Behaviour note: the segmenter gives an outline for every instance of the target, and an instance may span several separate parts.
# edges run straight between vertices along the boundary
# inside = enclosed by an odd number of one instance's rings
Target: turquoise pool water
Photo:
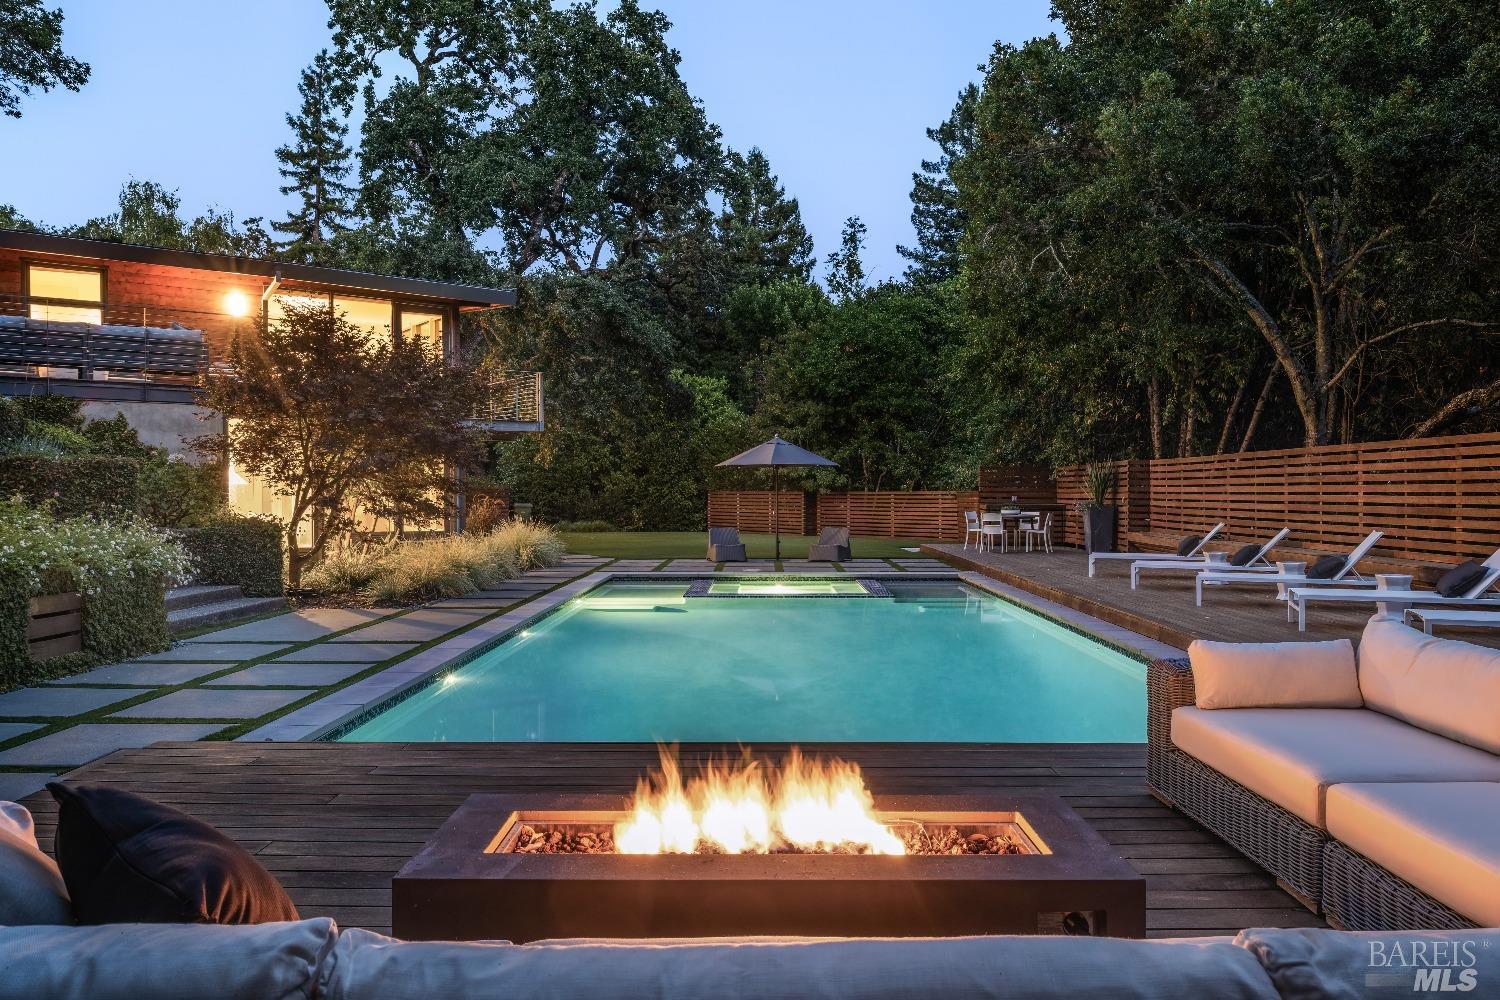
[[[849,596],[685,597],[688,582],[608,583],[568,603],[555,613],[339,738],[346,741],[779,742],[858,741],[961,742],[1140,742],[1145,736],[1144,664],[1002,600],[955,583],[883,579],[893,597]]]

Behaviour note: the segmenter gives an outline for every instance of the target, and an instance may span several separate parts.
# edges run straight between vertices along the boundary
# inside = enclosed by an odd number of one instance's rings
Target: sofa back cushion
[[[1196,640],[1188,648],[1198,709],[1270,708],[1358,708],[1362,706],[1353,646],[1348,640],[1316,642],[1237,643]]]
[[[14,802],[0,800],[0,925],[72,924],[73,916],[63,879],[56,863],[38,848],[32,817],[26,808]]]
[[[1257,957],[1284,1000],[1321,1000],[1372,996],[1451,995],[1479,997],[1493,991],[1500,978],[1500,929],[1423,931],[1355,932],[1311,928],[1285,929],[1250,928],[1241,932],[1235,941]]]
[[[1254,957],[1227,939],[1139,941],[1080,937],[982,937],[935,939],[710,939],[699,941],[577,941],[514,945],[491,943],[404,942],[357,929],[345,931],[323,971],[319,996],[325,1000],[432,1000],[449,997],[483,1000],[546,996],[601,1000],[634,1000],[641,997],[734,1000],[738,998],[847,997],[874,1000],[938,997],[961,1000],[1065,995],[1083,1000],[1250,998],[1269,1000],[1277,995]]]
[[[278,1000],[308,1000],[313,997],[319,966],[331,952],[338,930],[329,917],[302,921],[242,926],[159,924],[118,924],[94,926],[0,928],[0,1000]]]
[[[1434,733],[1500,755],[1500,651],[1453,639],[1433,637],[1389,618],[1373,618],[1364,630],[1359,649],[1359,686],[1368,707]]]

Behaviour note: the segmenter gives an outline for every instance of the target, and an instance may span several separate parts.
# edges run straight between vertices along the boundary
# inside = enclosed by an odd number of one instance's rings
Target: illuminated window
[[[333,299],[334,310],[346,321],[359,327],[367,333],[371,340],[389,342],[391,336],[392,314],[392,303],[388,300],[358,298],[336,295]]]
[[[401,333],[403,341],[423,343],[441,356],[444,346],[444,318],[441,313],[416,311],[403,309],[400,314]]]
[[[34,265],[27,265],[28,291],[31,300],[29,316],[33,319],[62,322],[102,324],[103,284],[102,270]]]

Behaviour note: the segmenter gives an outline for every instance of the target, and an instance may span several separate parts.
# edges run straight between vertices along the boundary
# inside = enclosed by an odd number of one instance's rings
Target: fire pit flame
[[[857,765],[839,760],[822,761],[805,758],[793,749],[782,768],[769,775],[757,761],[745,760],[736,765],[710,765],[685,785],[674,754],[664,748],[659,771],[639,781],[629,814],[613,828],[616,850],[623,854],[695,853],[704,849],[731,854],[768,853],[785,846],[804,851],[848,851],[871,854],[898,855],[907,853],[906,846],[892,829],[879,821]]]

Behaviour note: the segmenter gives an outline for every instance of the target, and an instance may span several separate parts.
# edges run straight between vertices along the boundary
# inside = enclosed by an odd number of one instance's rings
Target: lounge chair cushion
[[[1358,708],[1362,706],[1353,645],[1348,639],[1318,642],[1238,643],[1195,640],[1189,648],[1198,709],[1280,708]]]
[[[1346,557],[1334,555],[1325,555],[1315,560],[1306,570],[1306,578],[1311,579],[1332,579],[1344,568],[1347,562]]]
[[[1453,598],[1460,597],[1478,582],[1486,574],[1486,568],[1479,561],[1469,560],[1447,571],[1436,581],[1434,588],[1440,596]]]
[[[1189,706],[1173,710],[1171,741],[1183,751],[1313,825],[1325,829],[1324,796],[1328,786],[1345,782],[1413,781],[1500,781],[1500,758],[1366,709],[1248,709],[1209,711]]]
[[[1471,920],[1485,926],[1500,926],[1500,801],[1500,782],[1444,782],[1440,783],[1354,783],[1334,785],[1326,795],[1328,833],[1348,846]]]
[[[301,921],[238,926],[164,924],[160,923],[65,927],[0,927],[0,997],[4,1000],[255,1000],[306,1000],[314,995],[319,969],[332,951],[338,931],[332,919],[324,917]]]
[[[442,997],[493,1000],[540,996],[597,1000],[633,1000],[637,998],[859,998],[873,1000],[932,997],[966,1000],[1065,995],[1083,1000],[1242,998],[1273,1000],[1278,996],[1253,954],[1226,938],[1141,941],[1102,937],[1007,936],[923,939],[726,939],[629,941],[573,940],[520,945],[490,943],[402,942],[363,930],[345,930],[323,972],[319,996],[331,1000],[431,1000]]]
[[[1261,552],[1261,546],[1252,543],[1241,547],[1230,556],[1229,563],[1235,566],[1247,566]]]
[[[1457,992],[1458,996],[1479,997],[1489,984],[1500,982],[1500,930],[1351,932],[1321,928],[1253,928],[1242,931],[1234,941],[1257,958],[1284,1000],[1351,1000],[1364,997],[1431,996],[1425,989],[1414,990],[1420,973],[1433,973],[1458,988],[1466,978],[1479,989]]]
[[[1176,555],[1185,557],[1190,555],[1194,552],[1201,542],[1201,536],[1191,535],[1182,539],[1177,548]]]
[[[38,848],[31,813],[16,802],[0,801],[0,925],[73,924],[73,916],[63,878],[55,862]]]
[[[1368,707],[1432,732],[1500,755],[1500,651],[1455,639],[1433,637],[1390,618],[1376,617],[1366,626],[1359,649],[1360,687]]]
[[[50,782],[47,787],[59,805],[56,852],[77,920],[85,924],[166,923],[252,924],[298,920],[296,908],[276,879],[245,849],[208,824],[171,807],[113,786]]]

